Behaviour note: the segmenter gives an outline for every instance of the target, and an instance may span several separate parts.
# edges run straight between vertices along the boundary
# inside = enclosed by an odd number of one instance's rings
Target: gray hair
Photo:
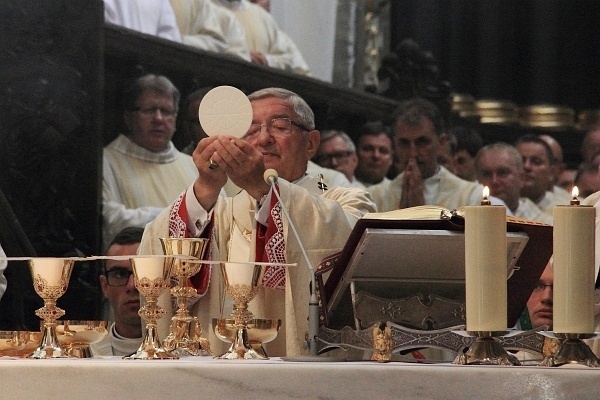
[[[250,94],[248,97],[250,101],[270,97],[275,97],[286,101],[292,108],[298,117],[303,128],[310,131],[315,129],[314,114],[312,110],[309,106],[298,94],[283,88],[270,87],[270,88],[261,89]]]
[[[322,144],[338,136],[342,138],[348,147],[348,151],[355,153],[356,151],[356,147],[353,141],[349,136],[349,135],[344,132],[340,130],[325,130],[321,132],[321,139],[320,143]]]
[[[165,95],[173,96],[173,105],[176,112],[179,109],[180,93],[174,84],[165,76],[152,74],[148,74],[136,79],[123,93],[124,98],[123,102],[125,110],[132,111],[136,108],[136,102],[141,93],[147,90],[153,91]]]
[[[497,142],[495,143],[489,144],[481,148],[477,153],[474,160],[475,164],[475,168],[478,172],[480,170],[479,165],[479,161],[483,154],[492,151],[503,151],[513,158],[518,171],[523,171],[523,160],[521,155],[517,149],[513,146],[504,142]]]

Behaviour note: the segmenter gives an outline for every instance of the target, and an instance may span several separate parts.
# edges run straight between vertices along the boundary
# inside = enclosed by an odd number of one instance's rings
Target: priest
[[[279,88],[266,88],[253,93],[249,96],[253,113],[251,126],[243,137],[216,135],[201,140],[192,155],[199,173],[196,182],[146,228],[138,254],[162,254],[159,237],[205,237],[210,239],[209,257],[213,260],[245,262],[254,261],[278,263],[298,263],[292,267],[267,267],[263,280],[261,293],[250,304],[256,318],[280,318],[283,325],[276,340],[267,346],[271,356],[297,355],[305,352],[311,274],[303,253],[303,246],[313,269],[323,269],[343,247],[356,221],[366,213],[377,210],[368,193],[362,189],[331,186],[306,173],[307,164],[319,146],[319,131],[315,130],[314,114],[304,100],[295,93]],[[214,267],[204,267],[199,274],[191,279],[199,298],[192,311],[198,317],[215,353],[221,343],[213,334],[211,318],[228,317],[231,306],[223,291],[220,270]],[[172,313],[171,302],[163,297],[160,304],[171,312],[159,321],[159,337],[166,337]],[[228,178],[244,190],[238,196],[226,198],[218,195]],[[272,186],[266,182],[263,175],[266,169],[274,169],[278,175],[277,183]],[[296,227],[301,241],[294,235],[291,223]],[[288,211],[291,221],[285,216],[284,208]],[[280,203],[273,190],[279,191]]]

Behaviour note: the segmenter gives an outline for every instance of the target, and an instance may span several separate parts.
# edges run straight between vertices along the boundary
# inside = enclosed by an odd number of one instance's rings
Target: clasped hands
[[[414,158],[410,158],[405,168],[402,183],[402,191],[400,201],[399,208],[406,208],[424,205],[424,184],[418,164]]]

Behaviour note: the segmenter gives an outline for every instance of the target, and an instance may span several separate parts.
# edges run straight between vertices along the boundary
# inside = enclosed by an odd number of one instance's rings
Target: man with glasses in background
[[[297,355],[304,351],[308,314],[310,275],[306,257],[316,270],[321,264],[326,271],[344,245],[356,221],[376,209],[367,192],[358,188],[333,187],[323,188],[317,177],[307,174],[307,164],[317,151],[320,139],[319,131],[315,129],[314,114],[306,102],[295,93],[279,88],[266,88],[248,95],[253,113],[251,126],[242,138],[225,135],[216,135],[201,140],[193,154],[198,176],[193,185],[146,227],[139,254],[162,254],[160,237],[205,237],[210,239],[210,260],[239,262],[294,263],[299,265],[287,268],[270,265],[264,271],[261,290],[249,306],[257,317],[282,319],[282,326],[276,339],[267,345],[270,356]],[[204,268],[191,280],[201,298],[192,309],[203,327],[210,327],[215,316],[228,315],[232,306],[231,299],[223,299],[221,275],[217,268]],[[172,309],[168,296],[161,296],[158,303],[167,310],[167,315],[158,321],[159,336],[166,337]],[[218,194],[228,178],[244,190],[234,197],[223,197]],[[214,329],[208,328],[209,341],[215,354],[226,345],[214,335]],[[263,177],[267,169],[274,169],[279,177],[272,186]]]
[[[120,135],[103,149],[103,242],[105,246],[122,228],[131,226],[142,227],[155,218],[162,209],[167,206],[196,179],[198,173],[191,157],[177,150],[171,140],[176,129],[176,123],[180,94],[178,90],[169,79],[163,76],[148,74],[137,79],[124,91],[124,120],[129,133]]]
[[[313,161],[322,167],[336,170],[344,174],[349,181],[352,187],[366,188],[366,187],[355,179],[354,172],[358,164],[358,158],[356,152],[356,147],[353,141],[345,132],[338,130],[326,130],[321,133],[321,139],[319,147]]]
[[[129,260],[107,259],[104,264],[99,280],[103,294],[110,304],[106,319],[113,321],[109,329],[109,335],[102,341],[91,345],[91,350],[95,356],[123,356],[135,353],[142,341],[142,328],[141,319],[138,313],[140,306],[140,297],[134,282],[132,267]],[[132,256],[136,254],[143,234],[143,228],[129,227],[119,232],[111,242],[106,253],[107,256]]]

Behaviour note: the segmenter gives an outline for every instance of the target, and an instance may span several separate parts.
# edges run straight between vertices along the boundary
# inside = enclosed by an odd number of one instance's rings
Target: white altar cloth
[[[551,399],[600,399],[600,369],[581,367],[551,368],[547,367],[465,366],[446,364],[426,364],[359,362],[326,362],[308,363],[288,362],[275,358],[265,361],[239,360],[216,360],[209,357],[198,357],[175,360],[141,361],[112,357],[99,359],[56,359],[44,360],[0,358],[0,399],[128,399],[132,400],[169,399],[373,399],[381,400],[390,399]]]

